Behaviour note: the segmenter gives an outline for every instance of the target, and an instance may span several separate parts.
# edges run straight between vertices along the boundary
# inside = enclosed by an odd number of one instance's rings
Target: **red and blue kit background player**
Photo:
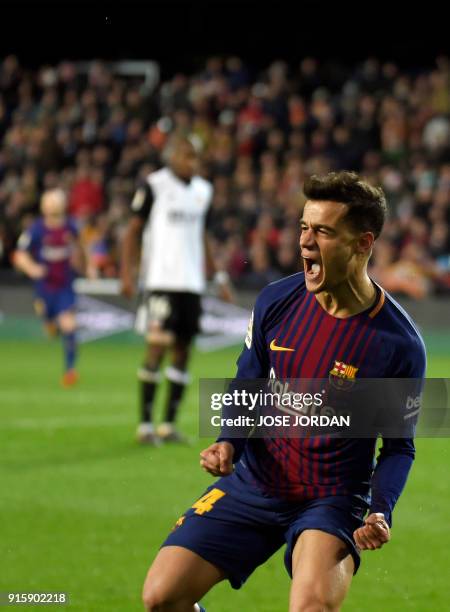
[[[381,450],[375,463],[376,438],[345,439],[326,436],[303,438],[220,439],[201,453],[201,465],[208,473],[221,477],[179,520],[151,566],[144,587],[144,600],[147,610],[201,610],[196,602],[216,583],[227,578],[235,589],[240,587],[256,567],[286,543],[285,566],[292,577],[290,611],[339,610],[360,562],[360,550],[379,548],[389,541],[393,508],[404,487],[415,454],[413,438],[383,438]],[[374,241],[381,231],[387,210],[383,192],[362,181],[353,173],[344,172],[306,180],[304,189],[307,199],[302,216],[300,244],[305,271],[267,286],[258,297],[244,347],[238,362],[237,379],[260,379],[275,375],[278,379],[328,379],[330,374],[352,378],[406,378],[416,381],[419,394],[426,363],[424,343],[409,316],[382,288],[373,283],[366,272]],[[396,397],[395,403],[405,405],[408,398]]]
[[[75,307],[76,298],[73,286],[75,274],[74,265],[81,269],[82,257],[78,241],[78,232],[76,226],[66,215],[66,197],[64,192],[58,188],[44,192],[41,199],[41,207],[42,217],[38,219],[20,236],[14,258],[15,266],[33,279],[35,286],[35,305],[37,313],[44,318],[46,329],[50,335],[61,333],[63,344],[65,369],[62,381],[63,385],[69,386],[77,382],[78,377],[75,367],[77,353]]]

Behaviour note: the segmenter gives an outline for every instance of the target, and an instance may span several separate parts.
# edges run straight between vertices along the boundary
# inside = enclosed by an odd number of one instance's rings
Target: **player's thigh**
[[[292,558],[292,581],[290,597],[290,612],[325,611],[334,612],[339,610],[349,588],[354,571],[354,561],[346,543],[336,536],[316,529],[307,529],[300,534],[294,547]]]
[[[146,310],[146,341],[152,345],[158,345],[166,347],[172,346],[175,338],[172,322],[174,315],[174,301],[173,294],[169,292],[152,291],[145,294],[144,299]]]
[[[159,552],[149,570],[143,587],[143,600],[148,608],[171,604],[185,603],[187,606],[192,605],[200,599],[216,584],[225,578],[224,572],[192,551],[180,546],[164,546]]]
[[[183,369],[187,366],[191,346],[194,338],[199,332],[199,327],[201,311],[201,295],[185,292],[176,292],[171,295],[172,312],[171,316],[166,323],[166,328],[173,331],[175,338],[172,350],[172,364],[176,367]]]
[[[213,484],[178,520],[163,544],[163,547],[181,547],[190,550],[222,571],[234,589],[239,589],[258,566],[266,562],[284,543],[284,529],[278,525],[273,512],[248,504],[241,498],[229,495]]]

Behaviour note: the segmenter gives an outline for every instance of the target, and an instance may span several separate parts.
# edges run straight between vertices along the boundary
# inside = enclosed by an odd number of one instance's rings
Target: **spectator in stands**
[[[77,169],[75,179],[70,192],[69,207],[70,215],[81,223],[91,217],[101,212],[103,205],[103,198],[102,171],[98,169],[92,169],[88,166],[84,165],[80,165]]]

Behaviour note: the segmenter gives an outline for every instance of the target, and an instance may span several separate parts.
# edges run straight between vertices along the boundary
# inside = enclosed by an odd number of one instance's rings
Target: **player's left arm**
[[[383,444],[377,459],[376,467],[373,474],[371,483],[372,495],[372,501],[368,515],[364,522],[364,526],[354,531],[354,538],[357,545],[361,550],[379,548],[390,540],[390,530],[392,523],[392,513],[395,505],[406,483],[415,455],[414,443],[412,438],[396,439],[383,438]]]
[[[392,515],[394,508],[405,486],[415,457],[415,449],[413,437],[384,437],[371,482],[372,498],[369,514],[364,521],[364,526],[356,530],[353,535],[357,546],[362,550],[379,548],[389,541],[391,537]],[[396,377],[400,379],[396,388],[400,390],[400,397],[396,400],[401,404],[399,413],[408,418],[404,409],[407,405],[409,394],[413,388],[418,397],[421,393],[426,367],[426,356],[424,347],[421,341],[416,341],[407,355],[399,356],[399,361],[403,364],[402,369],[396,372]],[[410,432],[412,428],[404,429]]]
[[[148,220],[154,204],[155,196],[153,189],[147,179],[137,189],[131,203],[131,214],[125,230],[121,246],[120,259],[120,276],[122,284],[122,294],[129,298],[133,297],[135,290],[135,273],[139,256],[139,246],[141,245],[144,228]]]
[[[206,268],[213,278],[219,289],[219,295],[225,302],[235,302],[234,295],[228,272],[226,271],[224,266],[217,262],[213,254],[213,250],[211,242],[211,237],[207,229],[204,230],[204,248],[206,264]]]
[[[213,217],[211,205],[213,194],[212,186],[211,186],[208,198],[208,209],[205,218],[205,226],[203,238],[206,270],[208,276],[213,278],[218,288],[219,297],[225,301],[231,303],[235,302],[235,297],[229,275],[223,262],[218,261],[218,258],[214,256],[214,252],[212,244],[212,237],[211,228]]]
[[[87,266],[87,261],[85,253],[83,247],[82,247],[78,230],[74,223],[70,223],[70,227],[72,236],[71,249],[70,263],[75,272],[81,276],[86,274]]]

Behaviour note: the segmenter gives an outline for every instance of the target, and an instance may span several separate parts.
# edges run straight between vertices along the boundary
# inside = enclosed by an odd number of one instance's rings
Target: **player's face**
[[[182,142],[177,147],[174,153],[171,161],[173,169],[177,175],[186,180],[190,180],[196,171],[198,161],[196,152],[193,146],[187,142]]]
[[[42,214],[44,218],[45,224],[49,227],[58,227],[64,224],[65,218],[65,206],[63,202],[58,198],[52,195],[48,195],[43,198],[41,208]]]
[[[307,290],[316,293],[323,291],[331,291],[348,279],[356,268],[364,263],[364,254],[365,248],[361,248],[362,234],[356,232],[345,219],[348,209],[347,205],[342,203],[322,201],[306,201],[301,222],[300,248],[303,261]]]

